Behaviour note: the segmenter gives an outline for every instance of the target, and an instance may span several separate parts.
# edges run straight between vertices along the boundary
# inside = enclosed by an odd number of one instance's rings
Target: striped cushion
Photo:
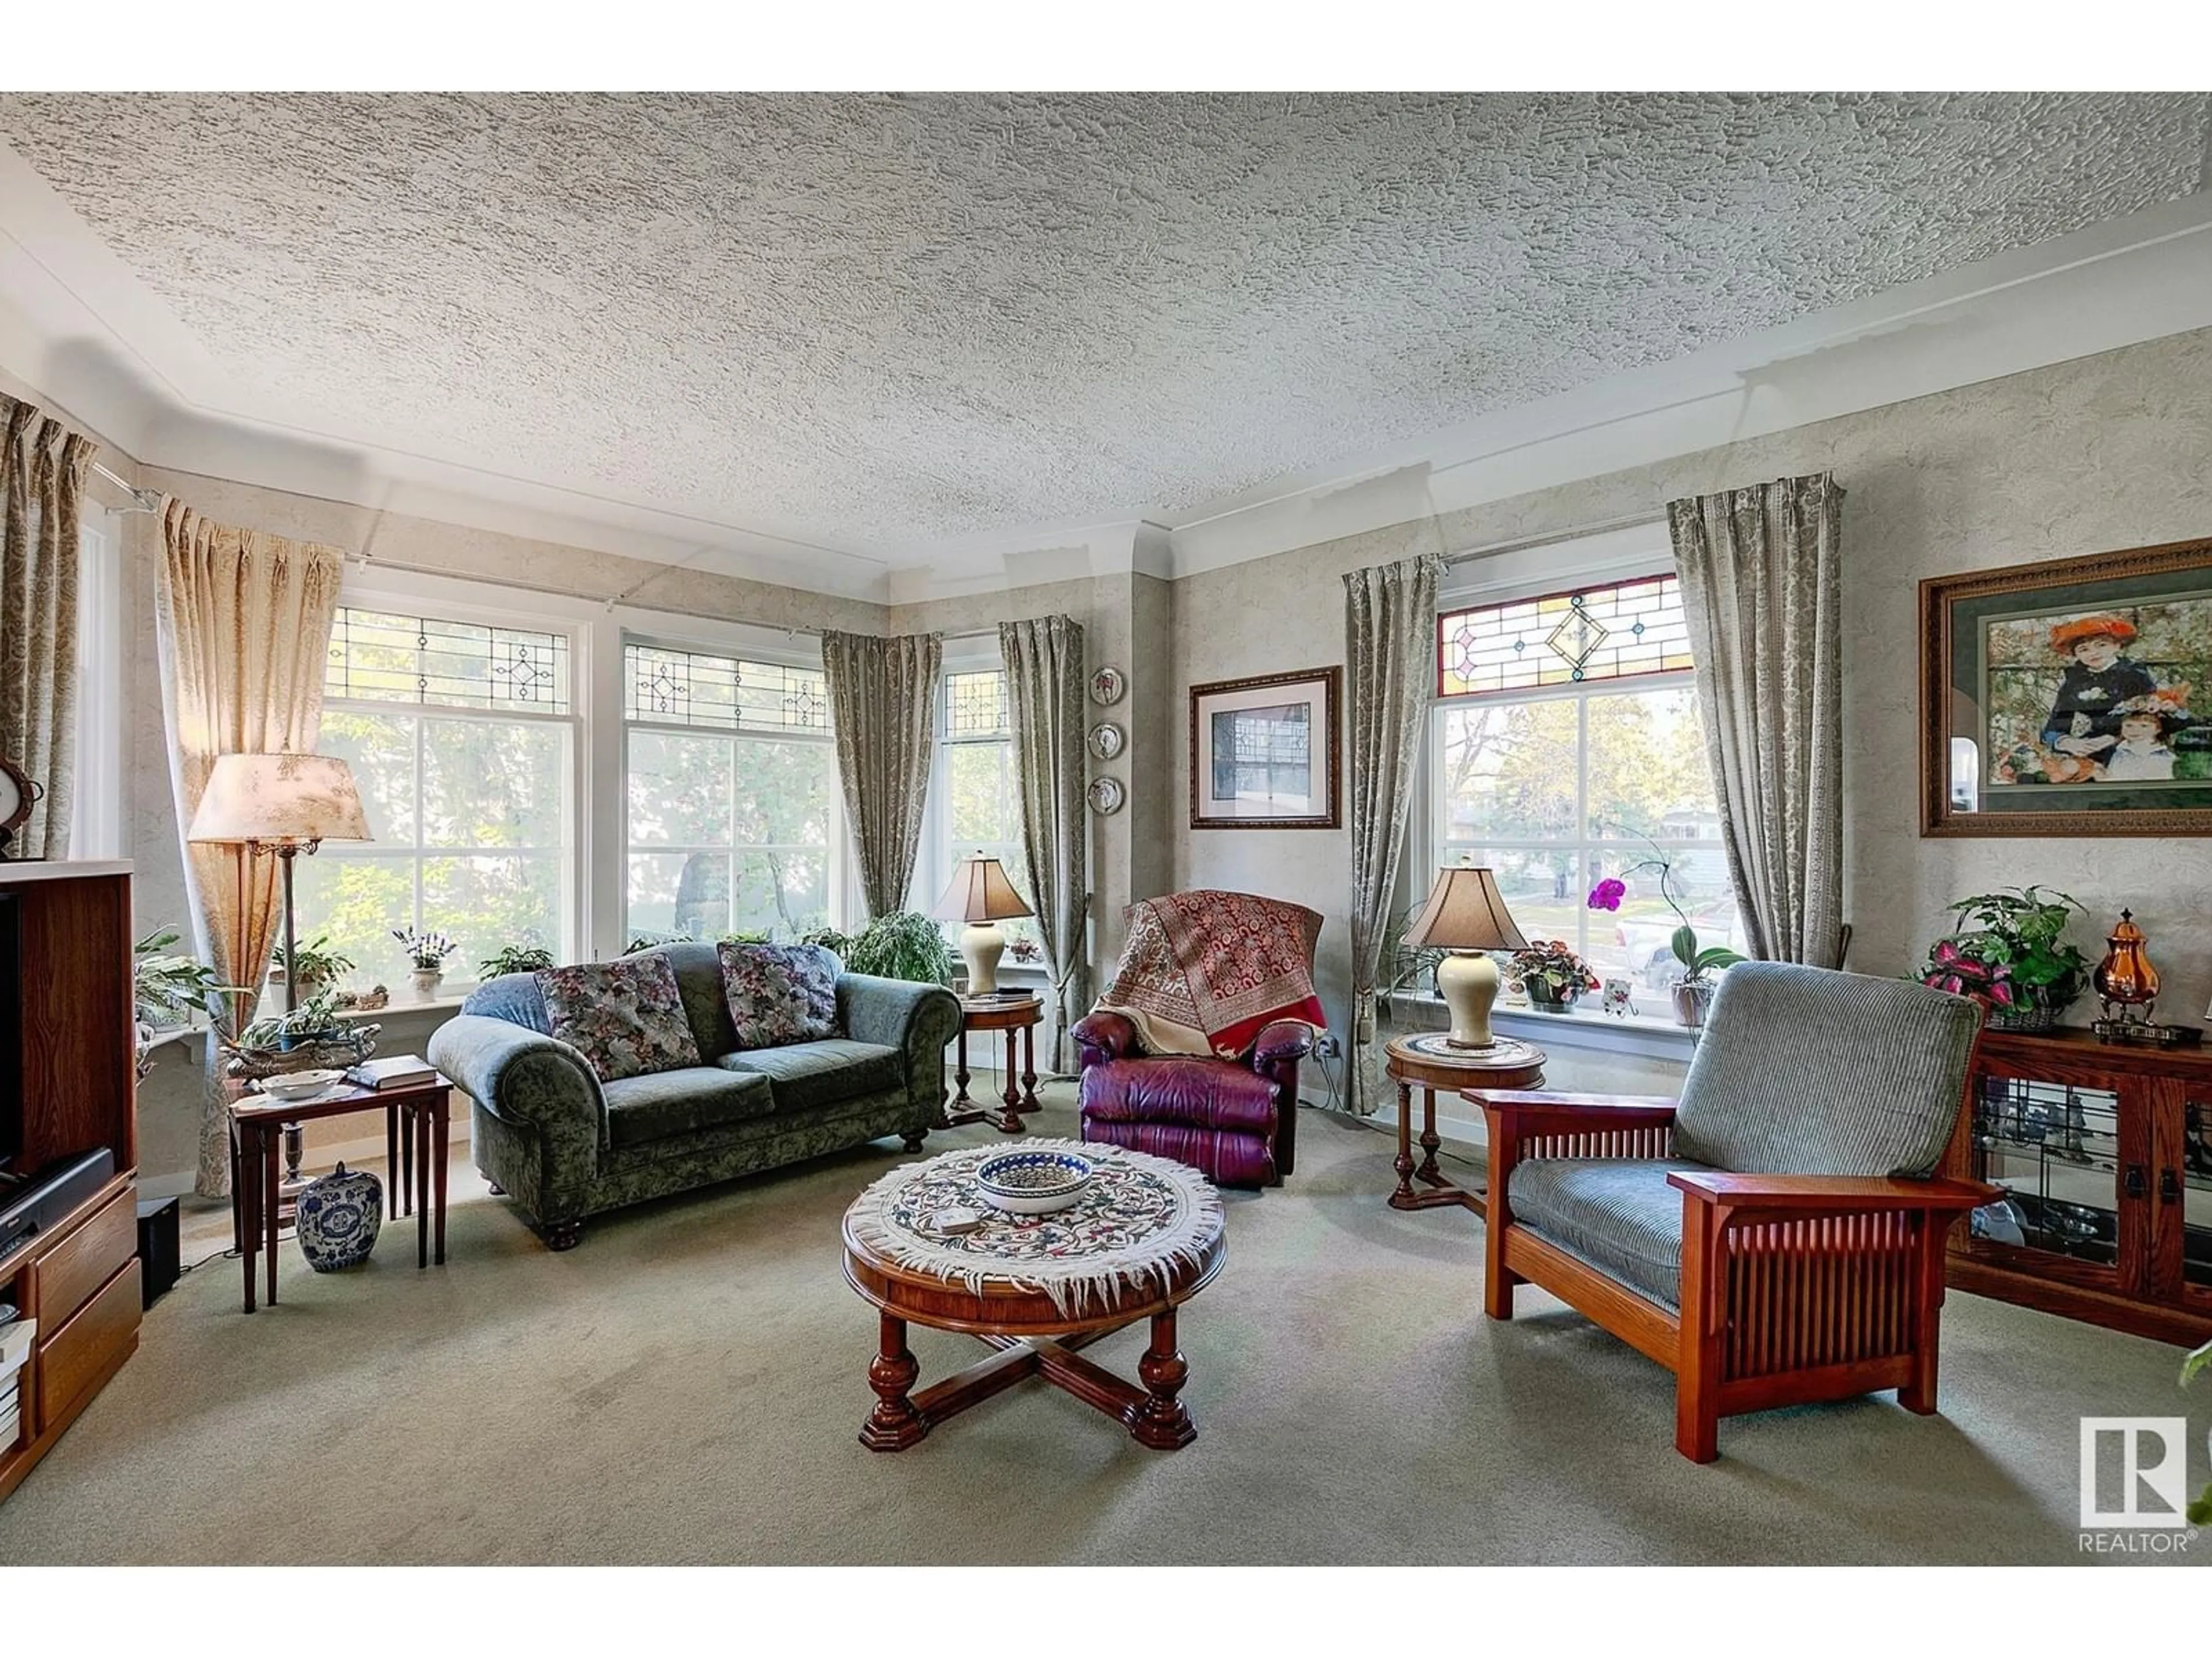
[[[1746,963],[1723,975],[1682,1092],[1674,1143],[1680,1155],[1735,1172],[1924,1176],[1935,1171],[1954,1128],[1980,1012],[1973,1002],[1912,982],[1777,963]]]
[[[1507,1186],[1513,1221],[1670,1310],[1679,1308],[1684,1194],[1666,1182],[1669,1170],[1707,1168],[1693,1160],[1678,1158],[1666,1160],[1606,1159],[1534,1159],[1515,1164]]]

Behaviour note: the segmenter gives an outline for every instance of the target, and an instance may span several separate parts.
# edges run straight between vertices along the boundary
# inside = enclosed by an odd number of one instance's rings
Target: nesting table
[[[430,1082],[409,1087],[371,1091],[349,1084],[308,1102],[285,1103],[257,1092],[237,1094],[228,1106],[234,1238],[243,1268],[243,1312],[255,1312],[257,1264],[266,1255],[265,1301],[273,1307],[277,1302],[277,1255],[283,1202],[280,1176],[282,1144],[285,1127],[319,1119],[383,1109],[386,1115],[388,1158],[386,1190],[389,1214],[399,1217],[404,1193],[417,1219],[418,1268],[444,1264],[449,1152],[449,1081],[434,1074]]]
[[[1464,1089],[1524,1090],[1542,1087],[1545,1052],[1519,1040],[1499,1036],[1489,1048],[1454,1048],[1440,1031],[1394,1038],[1386,1046],[1386,1073],[1397,1085],[1397,1152],[1395,1164],[1399,1182],[1388,1200],[1394,1209],[1410,1210],[1454,1205],[1486,1214],[1486,1192],[1461,1188],[1444,1178],[1438,1169],[1436,1097],[1439,1088],[1456,1093]],[[1411,1093],[1417,1086],[1424,1094],[1423,1156],[1418,1165],[1413,1157]],[[1428,1190],[1417,1189],[1413,1184],[1418,1179]]]

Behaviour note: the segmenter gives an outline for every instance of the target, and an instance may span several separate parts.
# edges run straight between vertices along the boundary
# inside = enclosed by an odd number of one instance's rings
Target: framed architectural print
[[[2107,836],[2212,834],[2212,540],[2197,540],[1922,581],[1923,834],[1931,836]]]
[[[1340,822],[1339,710],[1342,668],[1332,667],[1196,685],[1190,691],[1191,826],[1194,828],[1338,828]]]

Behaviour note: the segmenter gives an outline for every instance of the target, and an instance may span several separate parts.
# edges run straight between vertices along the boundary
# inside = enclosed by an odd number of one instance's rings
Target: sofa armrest
[[[1674,1171],[1668,1181],[1692,1200],[1709,1205],[1803,1212],[1859,1213],[1905,1210],[1966,1211],[1995,1201],[2002,1195],[1999,1188],[1978,1182],[1953,1180],[1816,1175],[1741,1174],[1717,1171]]]
[[[426,1054],[432,1065],[475,1102],[509,1124],[572,1134],[580,1125],[588,1129],[592,1144],[601,1141],[605,1113],[599,1079],[580,1053],[568,1043],[509,1021],[489,1016],[462,1014],[447,1021],[432,1034]]]
[[[838,977],[836,988],[838,1022],[845,1035],[854,1040],[900,1049],[905,1056],[909,1087],[924,1091],[933,1073],[936,1079],[929,1101],[934,1106],[942,1096],[943,1050],[959,1032],[961,1021],[959,1000],[943,985],[844,973]]]
[[[1078,1046],[1079,1071],[1120,1059],[1138,1056],[1141,1052],[1135,1024],[1121,1013],[1095,1010],[1077,1022],[1071,1033]]]

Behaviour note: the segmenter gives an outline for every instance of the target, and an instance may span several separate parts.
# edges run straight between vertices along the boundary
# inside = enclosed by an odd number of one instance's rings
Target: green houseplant
[[[194,1012],[204,1013],[218,1030],[230,1014],[230,1000],[238,988],[225,985],[213,967],[172,949],[182,938],[177,928],[161,928],[136,941],[133,946],[133,981],[137,1069],[142,1079],[149,1068],[154,1038],[161,1030],[185,1025]]]
[[[508,974],[535,971],[553,968],[556,964],[552,951],[541,946],[527,946],[510,945],[500,949],[477,963],[479,979],[484,981]]]
[[[2090,965],[2083,953],[2063,937],[2073,911],[2087,912],[2078,901],[2061,892],[2033,885],[1971,896],[1954,903],[1954,930],[1932,945],[1919,975],[1924,984],[1981,1001],[1991,1028],[2033,1030],[2051,1029],[2085,987]]]
[[[2212,1342],[2209,1342],[2193,1352],[2185,1358],[2181,1373],[2181,1382],[2185,1387],[2200,1372],[2212,1367]],[[2185,1518],[2192,1527],[2212,1526],[2212,1483],[2208,1483],[2206,1488],[2187,1508]]]
[[[296,943],[290,955],[297,988],[301,994],[312,994],[319,990],[335,986],[338,979],[356,968],[355,961],[331,945],[326,933],[319,932],[312,939]],[[281,939],[272,948],[270,980],[280,987],[286,980],[287,952]]]
[[[954,955],[938,921],[918,912],[901,910],[876,917],[858,933],[848,936],[830,929],[817,930],[805,936],[805,942],[823,945],[836,952],[850,973],[928,983],[949,984],[953,972]]]

